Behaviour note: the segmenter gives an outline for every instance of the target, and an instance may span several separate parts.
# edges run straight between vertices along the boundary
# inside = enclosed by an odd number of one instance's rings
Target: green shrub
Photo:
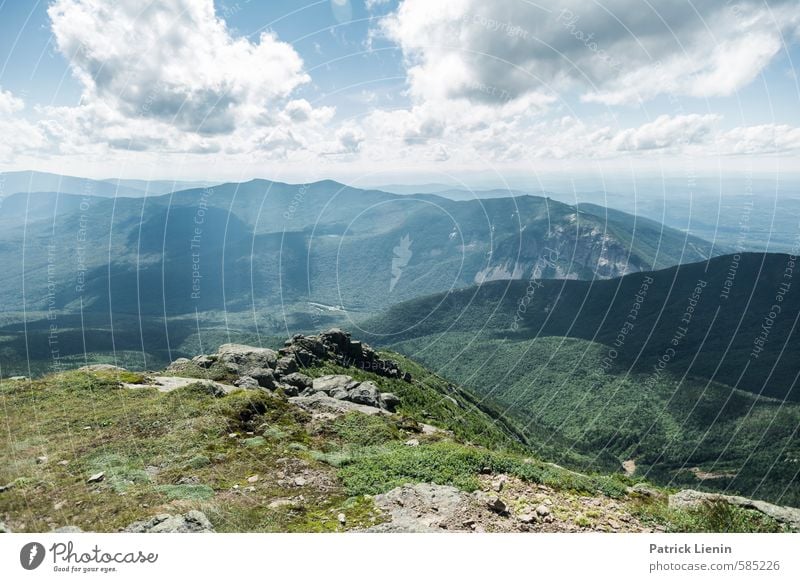
[[[333,427],[334,433],[347,443],[366,446],[380,444],[399,438],[400,434],[398,429],[392,424],[392,420],[384,415],[369,415],[358,412],[352,412],[334,420]]]

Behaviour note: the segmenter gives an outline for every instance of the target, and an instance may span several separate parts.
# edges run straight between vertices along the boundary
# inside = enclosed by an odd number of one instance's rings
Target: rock
[[[644,483],[637,483],[632,487],[628,489],[628,492],[644,497],[657,498],[664,498],[667,496],[665,494],[651,487]]]
[[[722,502],[743,508],[757,511],[781,523],[789,525],[792,529],[800,530],[800,509],[791,507],[779,506],[759,500],[753,500],[744,497],[702,492],[693,490],[683,490],[671,496],[670,494],[668,504],[670,508],[695,508],[707,503]]]
[[[375,506],[390,516],[391,521],[367,528],[366,532],[391,532],[395,533],[410,532],[442,532],[442,525],[452,522],[463,524],[463,513],[469,502],[468,495],[455,487],[424,483],[405,485],[391,490],[384,494],[376,495],[373,499]],[[457,530],[458,526],[452,526],[450,530]]]
[[[299,487],[305,486],[307,482],[305,478],[301,476],[299,476],[294,479],[294,484]]]
[[[277,375],[280,376],[288,375],[297,372],[299,368],[295,359],[289,356],[278,358],[275,370]]]
[[[51,533],[81,533],[84,531],[80,527],[74,526],[63,526],[55,529],[51,530]]]
[[[383,408],[391,412],[394,412],[401,402],[400,398],[394,394],[389,392],[379,394],[379,400],[381,408]]]
[[[217,357],[223,362],[229,364],[234,364],[245,368],[250,367],[250,368],[261,367],[274,369],[278,361],[278,353],[271,349],[249,346],[238,344],[222,344],[217,351]]]
[[[87,479],[87,483],[98,483],[104,480],[105,476],[104,472],[99,472],[97,473],[92,475]]]
[[[0,521],[0,534],[5,533],[12,533],[12,531],[6,526],[4,522]]]
[[[223,385],[209,380],[196,380],[193,384],[194,386],[203,392],[215,398],[220,398],[226,395],[227,391]]]
[[[304,390],[313,386],[313,380],[308,376],[298,372],[294,372],[281,377],[281,383],[297,387],[300,390]]]
[[[545,517],[549,515],[550,515],[550,509],[545,505],[539,505],[536,509],[536,514],[540,517]]]
[[[65,466],[69,465],[69,460],[61,460],[60,462],[59,460],[57,464],[60,466]]]
[[[27,381],[30,379],[26,376],[13,376],[8,378],[9,381],[17,381],[21,382],[23,381]]]
[[[315,391],[330,394],[336,391],[342,391],[349,392],[349,390],[359,385],[359,383],[350,376],[344,375],[328,375],[313,379],[312,387]]]
[[[404,445],[414,447],[419,446],[420,443],[418,439],[410,439],[405,441]]]
[[[371,382],[362,382],[357,386],[348,390],[348,400],[355,403],[373,407],[380,407],[380,393],[375,385]]]
[[[347,400],[349,395],[347,391],[343,390],[336,390],[331,392],[330,396],[335,399],[342,400]]]
[[[255,379],[249,376],[243,376],[234,381],[234,385],[241,388],[246,389],[257,389],[260,387],[259,382]]]
[[[496,496],[493,496],[487,501],[487,505],[489,509],[499,514],[503,515],[508,513],[508,506],[503,500]]]
[[[46,464],[48,461],[48,457],[46,456],[40,456],[36,458],[36,464]]]
[[[159,514],[147,520],[135,522],[126,527],[123,531],[130,533],[214,533],[214,528],[206,516],[201,511],[193,510],[183,514],[176,515],[166,514]]]
[[[184,372],[191,361],[186,358],[179,358],[174,361],[167,367],[166,371],[170,373],[177,374]]]
[[[248,483],[255,483],[259,481],[259,475],[254,475],[247,478]]]
[[[246,375],[252,378],[256,381],[258,386],[271,390],[274,390],[277,386],[276,380],[273,371],[267,368],[259,367],[247,371]]]
[[[0,485],[0,493],[3,493],[13,488],[14,487],[14,483],[12,482],[5,485]]]
[[[344,513],[339,513],[337,516],[337,520],[338,520],[340,524],[344,525],[346,522],[346,517]]]
[[[327,395],[323,392],[316,392],[310,396],[299,396],[289,398],[289,401],[310,412],[314,415],[324,415],[329,419],[331,414],[335,416],[341,415],[351,411],[356,411],[371,415],[378,414],[392,414],[383,409],[367,406],[333,398]]]
[[[268,503],[268,508],[275,509],[283,507],[291,507],[296,506],[295,500],[287,499],[278,499]]]
[[[278,388],[282,390],[287,397],[295,397],[299,396],[300,391],[296,386],[285,384],[278,384]]]
[[[497,492],[501,492],[504,486],[508,479],[507,475],[499,475],[492,483],[492,489]]]
[[[216,357],[212,357],[205,355],[199,355],[193,358],[192,357],[192,362],[199,367],[206,369],[211,367],[214,363],[216,361]]]
[[[536,518],[534,514],[529,513],[525,513],[518,516],[518,520],[522,523],[527,524],[535,523],[536,522]]]

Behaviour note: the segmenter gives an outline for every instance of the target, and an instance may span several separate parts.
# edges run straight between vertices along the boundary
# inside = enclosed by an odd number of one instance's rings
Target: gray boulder
[[[278,384],[277,387],[283,391],[286,396],[291,397],[295,397],[299,395],[300,391],[297,387],[292,385],[286,384]]]
[[[185,371],[187,367],[191,362],[188,358],[179,358],[174,361],[168,366],[166,371],[170,373],[181,373]]]
[[[261,348],[236,344],[223,344],[217,351],[218,358],[225,363],[230,364],[234,364],[244,367],[253,367],[275,368],[278,358],[278,354],[274,350],[267,348]]]
[[[348,392],[345,390],[335,390],[330,393],[331,397],[338,400],[347,400],[349,396]]]
[[[379,397],[381,407],[391,412],[394,412],[401,402],[399,397],[392,393],[387,392],[385,393],[381,393]]]
[[[284,356],[277,360],[275,369],[278,376],[282,376],[291,374],[297,372],[299,368],[296,361],[293,357],[289,356]]]
[[[299,372],[295,372],[281,377],[281,381],[282,383],[297,387],[301,391],[313,386],[313,380],[308,376]]]
[[[366,529],[367,532],[409,533],[443,532],[442,525],[455,520],[469,508],[469,496],[453,486],[446,486],[427,483],[412,484],[408,484],[391,490],[386,493],[377,495],[373,498],[374,504],[389,517],[390,521]]]
[[[273,371],[267,368],[255,368],[246,372],[246,375],[254,379],[260,387],[272,390],[276,388],[277,385]]]
[[[348,392],[353,388],[360,384],[350,376],[344,375],[328,375],[313,379],[313,387],[314,391],[330,394],[336,391],[343,391]]]
[[[122,531],[129,533],[214,533],[214,528],[206,516],[201,511],[193,510],[183,514],[174,515],[168,514],[159,514],[147,520],[139,521],[132,523]]]
[[[255,379],[249,376],[242,376],[234,382],[234,385],[244,389],[256,389],[260,387],[259,382]]]
[[[192,362],[199,367],[204,368],[209,368],[213,365],[216,360],[216,357],[212,357],[205,355],[199,355],[193,358],[192,357]]]
[[[12,533],[10,529],[6,526],[4,522],[0,521],[0,533]]]
[[[289,401],[314,414],[323,414],[327,417],[332,414],[336,416],[355,411],[370,415],[382,414],[386,415],[391,414],[384,409],[362,405],[347,401],[333,398],[320,391],[315,393],[311,396],[291,397]]]
[[[381,402],[380,397],[380,393],[376,386],[370,382],[363,382],[357,386],[348,390],[348,400],[355,403],[362,404],[367,406],[380,407]]]

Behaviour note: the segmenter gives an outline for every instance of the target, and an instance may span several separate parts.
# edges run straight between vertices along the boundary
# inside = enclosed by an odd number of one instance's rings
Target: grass
[[[2,382],[0,392],[7,428],[4,447],[0,448],[0,484],[14,485],[0,495],[0,519],[14,531],[39,532],[70,524],[88,531],[115,531],[159,513],[181,513],[194,508],[205,512],[219,532],[328,532],[367,527],[383,520],[370,497],[409,482],[430,482],[473,490],[478,487],[480,473],[506,474],[578,495],[603,495],[615,498],[642,519],[672,531],[776,531],[776,523],[741,508],[712,508],[695,511],[670,511],[664,499],[645,501],[625,494],[633,481],[618,475],[582,474],[531,457],[464,396],[430,377],[420,386],[354,372],[406,397],[400,414],[372,416],[354,412],[332,419],[316,419],[281,398],[263,391],[238,391],[219,397],[194,384],[165,394],[149,388],[121,389],[118,376],[104,372],[66,372],[29,382]],[[453,427],[451,431],[421,432],[421,421]],[[455,406],[465,419],[460,428],[449,416]],[[88,483],[89,475],[104,472],[101,483]],[[332,372],[326,367],[308,371],[314,375]],[[455,399],[436,398],[440,388]],[[419,441],[417,447],[404,444],[410,437]],[[475,444],[480,439],[495,446]],[[36,462],[44,454],[47,462]]]
[[[623,477],[582,475],[554,465],[508,453],[501,453],[473,446],[468,446],[450,441],[442,441],[413,447],[397,443],[375,447],[366,447],[355,452],[349,460],[343,461],[339,474],[350,494],[371,494],[383,492],[408,482],[431,482],[443,485],[452,485],[467,491],[474,491],[478,486],[477,475],[482,472],[501,473],[517,476],[523,480],[578,492],[594,494],[599,493],[613,497],[623,497],[627,486]]]
[[[668,532],[678,532],[701,533],[708,532],[731,533],[773,533],[790,532],[788,528],[769,517],[754,511],[738,507],[719,501],[707,502],[696,508],[686,509],[671,509],[666,504],[651,500],[639,500],[633,507],[633,513],[645,522],[665,526]]]

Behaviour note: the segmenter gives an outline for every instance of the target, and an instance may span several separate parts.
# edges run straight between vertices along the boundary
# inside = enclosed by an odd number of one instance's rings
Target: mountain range
[[[537,280],[497,282],[402,303],[361,325],[361,336],[394,348],[501,405],[522,431],[546,429],[574,443],[576,448],[615,455],[620,463],[627,462],[639,472],[667,483],[695,483],[699,481],[727,490],[800,500],[795,482],[798,475],[800,408],[796,354],[800,348],[797,324],[800,317],[800,290],[795,256],[753,253],[718,257],[707,261],[603,281]]]

